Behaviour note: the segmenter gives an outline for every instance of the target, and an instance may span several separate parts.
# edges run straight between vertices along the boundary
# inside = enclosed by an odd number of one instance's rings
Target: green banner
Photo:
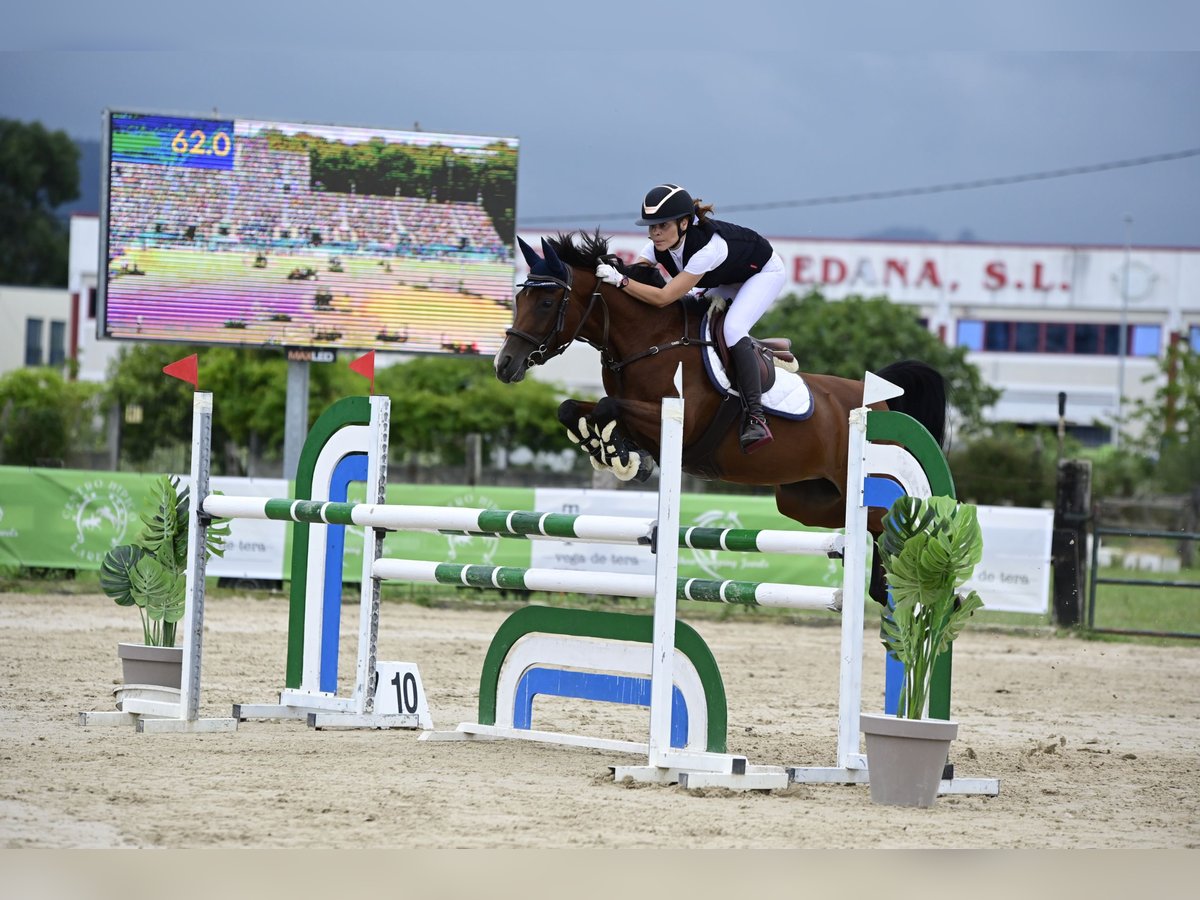
[[[530,566],[530,548],[528,540],[414,532],[389,532],[384,539],[384,557],[492,565]],[[466,508],[508,509],[533,509],[535,490],[523,488],[482,488],[465,486],[413,485],[388,485],[386,495],[388,504]],[[346,529],[344,580],[357,583],[361,576],[363,546],[361,529]],[[349,487],[348,501],[365,502],[365,485],[357,483]]]
[[[142,528],[141,513],[150,514],[150,489],[157,475],[11,467],[0,467],[0,565],[66,569],[95,570],[110,547],[132,541]],[[730,553],[682,548],[679,554],[680,576],[835,586],[841,582],[841,562],[820,557],[802,557],[755,553]],[[530,540],[411,532],[391,532],[384,539],[384,554],[389,557],[498,566],[531,566]],[[681,499],[681,523],[713,527],[796,529],[800,526],[776,512],[773,496],[684,494]],[[537,490],[530,488],[389,484],[386,499],[391,504],[526,510],[537,509]],[[362,575],[362,530],[346,530],[343,579],[355,583]],[[268,560],[270,571],[259,577],[287,577],[292,529],[285,523],[253,523],[255,527],[281,529],[283,552],[278,561]],[[621,508],[605,511],[614,515],[656,516],[656,495],[649,492],[619,492],[637,511]],[[612,546],[608,549],[629,560],[627,571],[653,572],[653,557],[646,548]],[[364,484],[350,484],[349,501],[364,502]],[[572,561],[555,567],[598,568],[568,553]],[[222,560],[210,560],[209,575],[221,574]],[[251,523],[234,524],[235,537]],[[609,563],[598,567],[614,571]]]
[[[765,553],[709,551],[681,548],[679,552],[679,575],[686,577],[829,586],[840,586],[842,582],[842,561],[815,556]],[[820,531],[825,529],[809,529],[779,513],[772,495],[682,494],[680,508],[681,524],[707,527]]]
[[[0,467],[0,565],[71,569],[98,569],[106,552],[114,546],[132,541],[142,529],[141,513],[150,514],[150,488],[158,475],[12,467]]]

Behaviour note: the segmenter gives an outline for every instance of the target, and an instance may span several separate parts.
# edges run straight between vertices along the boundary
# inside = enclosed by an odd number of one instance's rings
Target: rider
[[[711,218],[714,207],[693,199],[684,189],[671,183],[656,186],[646,194],[637,224],[648,226],[649,240],[639,253],[638,266],[660,264],[673,277],[661,288],[631,280],[614,267],[603,263],[596,269],[597,278],[621,288],[640,301],[660,308],[673,303],[698,286],[729,301],[723,332],[732,357],[738,389],[745,412],[740,441],[743,452],[750,453],[773,440],[761,403],[762,390],[758,359],[748,332],[779,295],[787,280],[783,260],[766,239],[750,229]]]

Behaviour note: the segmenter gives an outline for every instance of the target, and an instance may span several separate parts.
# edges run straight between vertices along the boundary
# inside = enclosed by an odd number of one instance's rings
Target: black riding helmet
[[[691,217],[694,213],[694,201],[686,190],[674,184],[662,184],[651,189],[646,195],[641,208],[641,217],[635,223],[644,226]]]

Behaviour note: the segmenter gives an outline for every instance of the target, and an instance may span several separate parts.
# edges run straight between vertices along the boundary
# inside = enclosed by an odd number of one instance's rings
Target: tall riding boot
[[[738,341],[730,350],[736,371],[737,385],[745,413],[740,442],[743,452],[749,454],[774,440],[767,424],[761,401],[761,375],[758,363],[758,356],[751,339],[747,336]]]

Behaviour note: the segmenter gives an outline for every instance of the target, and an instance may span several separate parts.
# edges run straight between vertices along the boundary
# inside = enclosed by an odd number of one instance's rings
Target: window
[[[991,351],[1008,351],[1010,347],[1011,322],[986,322],[984,329],[984,350]]]
[[[1046,323],[1045,328],[1045,353],[1069,353],[1069,335],[1070,325],[1063,323]]]
[[[1192,325],[1189,330],[1189,341],[1191,348],[1194,352],[1200,353],[1200,325]]]
[[[1041,328],[1039,323],[1031,322],[1015,322],[1015,351],[1030,353],[1039,352],[1039,341]]]
[[[1074,329],[1074,354],[1096,354],[1100,352],[1100,326],[1092,324],[1075,324]]]
[[[1106,325],[1102,327],[1102,341],[1103,353],[1109,355],[1118,355],[1120,352],[1120,337],[1121,327],[1118,325]],[[1126,333],[1126,353],[1129,353],[1128,333]]]
[[[25,366],[40,366],[43,362],[42,349],[43,319],[27,318],[26,323],[25,348]]]
[[[956,345],[972,351],[1094,355],[1118,356],[1121,352],[1120,343],[1121,328],[1120,324],[964,320],[958,321]],[[1127,325],[1126,355],[1140,357],[1158,357],[1162,347],[1162,325]],[[1192,326],[1189,339],[1194,347],[1200,348],[1200,326]]]
[[[50,343],[48,364],[58,368],[64,364],[66,359],[65,350],[66,322],[61,321],[50,321]]]
[[[95,320],[97,313],[97,288],[93,286],[88,288],[88,294],[87,317],[90,320]]]
[[[1157,325],[1134,325],[1132,331],[1129,342],[1129,351],[1131,355],[1141,357],[1158,357],[1161,348],[1162,340],[1161,327]]]
[[[977,320],[958,320],[957,325],[957,332],[956,345],[965,347],[969,350],[976,351],[982,350],[983,344],[984,323]],[[1196,328],[1197,335],[1196,340],[1200,342],[1200,328]]]

